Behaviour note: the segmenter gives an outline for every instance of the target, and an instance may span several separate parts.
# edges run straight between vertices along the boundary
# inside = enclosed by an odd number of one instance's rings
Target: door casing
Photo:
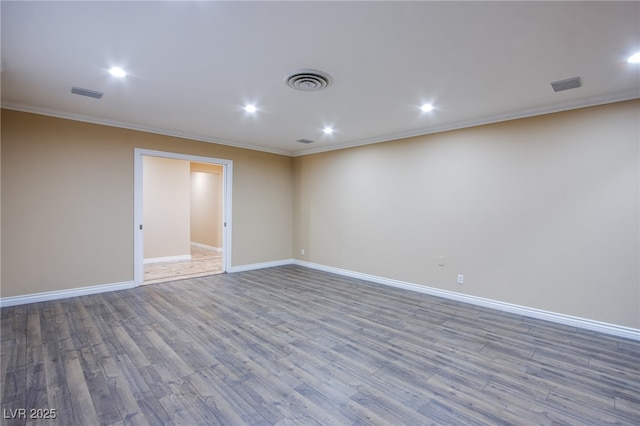
[[[223,167],[222,216],[222,246],[223,250],[222,255],[223,272],[229,271],[231,267],[232,241],[232,180],[233,164],[232,160],[199,156],[154,150],[135,148],[134,153],[134,280],[136,287],[144,283],[144,255],[143,250],[144,246],[143,213],[143,156],[150,156],[219,165]]]

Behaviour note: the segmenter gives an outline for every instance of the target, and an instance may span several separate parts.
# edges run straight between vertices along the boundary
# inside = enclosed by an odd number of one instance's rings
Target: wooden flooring
[[[2,308],[1,371],[3,424],[110,425],[138,424],[315,425],[539,424],[543,425],[640,424],[640,342],[578,329],[293,266],[286,266],[232,274],[224,274],[95,295]],[[19,409],[55,409],[57,419],[51,422],[10,417]]]

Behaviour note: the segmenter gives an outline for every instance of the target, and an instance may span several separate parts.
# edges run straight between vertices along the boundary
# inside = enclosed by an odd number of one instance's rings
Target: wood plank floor
[[[137,424],[313,425],[542,424],[640,424],[640,342],[624,339],[293,266],[286,266],[147,286],[124,291],[2,308],[1,372],[3,424],[112,425]],[[56,409],[55,421],[10,417],[20,409]]]

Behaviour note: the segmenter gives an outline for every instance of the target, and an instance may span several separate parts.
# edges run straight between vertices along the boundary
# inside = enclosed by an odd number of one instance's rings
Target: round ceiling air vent
[[[294,89],[304,91],[317,91],[326,88],[331,84],[332,80],[330,76],[323,72],[311,69],[306,69],[297,71],[287,76],[285,80],[288,86]]]

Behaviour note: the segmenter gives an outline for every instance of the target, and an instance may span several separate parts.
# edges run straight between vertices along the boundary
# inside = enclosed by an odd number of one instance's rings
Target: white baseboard
[[[516,314],[607,334],[630,339],[640,341],[640,330],[632,328],[542,310],[463,294],[420,285],[328,266],[295,259],[284,259],[276,261],[234,266],[227,272],[233,273],[294,264],[300,266],[376,283],[476,305]],[[95,294],[112,291],[128,289],[136,287],[135,282],[129,281],[118,283],[108,284],[18,296],[0,298],[0,307],[4,307]]]
[[[10,297],[0,298],[0,307],[5,307],[53,300],[101,293],[119,290],[130,289],[136,287],[135,283],[131,281],[117,283],[98,285],[71,289],[46,292]]]
[[[516,314],[548,321],[570,326],[604,333],[634,340],[640,341],[640,329],[636,329],[558,313],[493,300],[434,288],[407,282],[400,281],[352,271],[294,259],[293,264],[340,275],[418,292],[444,298],[454,300]]]
[[[249,264],[236,266],[232,266],[227,272],[232,273],[242,272],[247,271],[266,268],[281,266],[290,265],[294,263],[294,259],[284,259],[282,260],[265,262],[261,263]]]
[[[201,243],[193,242],[193,240],[190,244],[192,245],[190,246],[198,247],[207,250],[215,251],[219,253],[220,253],[224,250],[221,248],[220,248],[203,244]]]
[[[191,254],[187,255],[183,255],[163,257],[149,258],[144,259],[143,263],[146,265],[148,264],[163,263],[186,262],[191,261]]]

